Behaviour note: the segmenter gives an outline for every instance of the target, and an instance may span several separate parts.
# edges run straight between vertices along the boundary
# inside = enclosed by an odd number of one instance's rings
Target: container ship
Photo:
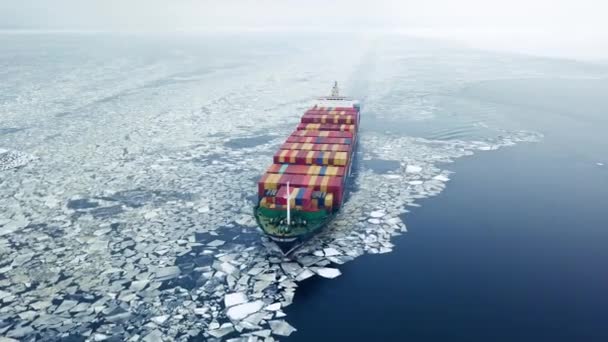
[[[341,96],[336,82],[329,97],[318,98],[316,104],[304,113],[296,129],[287,139],[273,157],[273,162],[258,182],[258,202],[254,209],[256,221],[265,234],[276,243],[285,254],[289,254],[305,241],[320,231],[332,220],[343,204],[346,185],[351,173],[353,158],[357,143],[357,135],[360,117],[360,106],[357,100]]]

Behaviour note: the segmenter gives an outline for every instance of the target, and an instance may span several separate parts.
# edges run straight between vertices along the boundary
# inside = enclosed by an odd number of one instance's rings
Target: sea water
[[[597,241],[606,241],[600,204],[606,197],[604,118],[607,65],[493,53],[407,37],[297,34],[214,34],[146,35],[145,34],[39,33],[1,33],[0,78],[0,302],[0,334],[13,338],[122,340],[130,338],[192,340],[214,338],[333,340],[339,337],[392,339],[452,337],[548,336],[551,326],[522,318],[513,325],[522,334],[509,336],[506,319],[527,310],[561,316],[574,306],[559,305],[558,298],[579,291],[600,296],[601,275],[574,272],[589,282],[572,282],[575,288],[553,287],[554,295],[533,306],[530,295],[539,292],[538,283],[558,283],[561,267],[575,269],[597,266],[604,256]],[[288,260],[257,230],[252,216],[257,180],[270,162],[272,155],[316,96],[326,94],[337,79],[344,93],[362,100],[362,116],[359,149],[349,200],[335,221]],[[554,268],[525,268],[523,259],[504,268],[505,260],[521,257],[521,245],[527,252],[551,247]],[[606,336],[600,322],[574,315],[572,337]],[[496,328],[489,335],[470,333],[478,316]],[[520,290],[509,292],[487,279],[514,280]],[[601,310],[597,304],[573,299],[581,313]],[[500,248],[486,251],[488,230],[505,237],[489,241]],[[508,311],[505,303],[519,303],[515,311]],[[557,245],[556,236],[573,236]],[[356,328],[343,322],[362,321]],[[487,277],[469,276],[490,271]],[[558,207],[562,220],[554,220]],[[455,247],[470,254],[453,253]]]

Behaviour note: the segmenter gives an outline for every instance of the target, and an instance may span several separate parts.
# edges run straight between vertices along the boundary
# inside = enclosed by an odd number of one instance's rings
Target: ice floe
[[[311,267],[311,270],[317,274],[325,278],[330,278],[330,279],[338,277],[341,273],[339,269],[334,268],[320,267]]]
[[[209,335],[214,336],[212,337],[220,338],[234,331],[234,327],[229,323],[224,323],[224,324],[217,328],[208,331]]]
[[[292,335],[290,334],[297,330],[288,323],[283,320],[274,320],[269,322],[269,324],[273,333],[277,335],[283,336],[287,336]]]
[[[407,165],[406,169],[406,173],[420,173],[422,171],[422,167],[421,166],[413,165]]]
[[[247,302],[247,296],[245,293],[241,292],[236,292],[238,293],[230,293],[225,295],[224,300],[224,304],[226,308]]]
[[[36,158],[28,154],[22,152],[0,148],[0,171],[3,171],[24,166]]]
[[[232,320],[241,320],[245,318],[250,315],[259,311],[264,307],[265,303],[260,300],[256,300],[258,301],[244,303],[228,308],[226,315]]]
[[[161,316],[152,317],[151,320],[151,321],[159,325],[163,325],[169,318],[169,316],[165,315],[163,315]]]
[[[449,178],[446,176],[441,174],[441,175],[434,176],[433,179],[443,182],[445,182],[449,181]]]
[[[157,281],[163,281],[171,279],[176,277],[180,275],[180,270],[178,266],[169,266],[167,267],[159,268],[155,270],[156,278]]]
[[[153,330],[147,334],[142,338],[142,341],[147,342],[161,342],[163,341],[162,337],[163,335],[161,331],[157,329]]]
[[[386,215],[387,214],[383,211],[379,210],[375,211],[372,211],[370,214],[371,217],[374,218],[380,218]]]
[[[296,281],[302,281],[311,277],[315,275],[315,273],[308,269],[305,269],[299,274],[295,278]]]
[[[225,242],[226,241],[218,240],[215,240],[211,241],[211,242],[207,244],[207,246],[214,247],[218,247],[224,244]]]
[[[273,303],[273,304],[266,306],[264,309],[268,311],[277,311],[281,309],[281,303]]]
[[[240,86],[217,83],[203,91],[179,92],[180,88],[139,90],[85,108],[90,117],[63,122],[62,135],[37,149],[23,148],[35,154],[53,156],[34,161],[32,156],[12,150],[0,150],[0,171],[16,169],[0,173],[0,307],[0,335],[15,340],[58,340],[68,335],[88,340],[178,341],[223,339],[272,341],[295,332],[283,310],[297,301],[300,283],[341,276],[340,266],[364,254],[388,253],[393,250],[392,238],[407,232],[405,216],[421,199],[441,194],[451,176],[444,164],[480,150],[489,150],[519,142],[536,140],[541,136],[527,132],[506,132],[502,136],[484,141],[438,141],[370,131],[361,132],[361,159],[390,161],[389,173],[363,168],[357,171],[352,192],[337,218],[320,234],[287,259],[256,230],[252,210],[256,193],[254,182],[262,173],[282,140],[296,123],[285,125],[286,113],[301,113],[306,107],[311,84],[307,81],[288,90],[301,97],[285,96],[281,85],[294,83],[287,79],[271,79],[262,70]],[[252,128],[276,133],[253,145],[235,143],[235,139],[257,136]],[[300,75],[311,80],[334,68],[322,63],[317,75]],[[360,59],[354,57],[344,74],[348,76]],[[423,107],[417,107],[423,116],[432,114]],[[291,62],[284,66],[291,78]],[[124,113],[138,113],[123,120]],[[325,84],[318,83],[318,90],[323,92]],[[377,109],[390,108],[376,103]]]
[[[323,251],[324,256],[327,257],[335,256],[343,254],[342,253],[342,252],[332,247],[328,247],[330,248],[324,248]]]

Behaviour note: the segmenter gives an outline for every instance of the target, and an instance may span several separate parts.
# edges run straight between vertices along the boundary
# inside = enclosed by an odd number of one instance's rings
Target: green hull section
[[[286,211],[270,209],[258,206],[254,210],[254,215],[259,226],[273,241],[277,242],[282,249],[288,248],[301,243],[320,231],[332,220],[335,215],[323,209],[315,212],[291,211],[291,224],[287,226]]]

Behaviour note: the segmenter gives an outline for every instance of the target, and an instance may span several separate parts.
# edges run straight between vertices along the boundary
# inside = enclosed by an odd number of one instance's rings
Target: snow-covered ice
[[[247,295],[243,292],[238,292],[236,293],[230,293],[225,295],[224,300],[224,304],[226,308],[239,304],[241,304],[247,302]]]
[[[314,59],[298,50],[275,51],[282,57],[269,61],[251,56],[248,48],[230,64],[224,56],[215,61],[188,46],[168,52],[162,47],[158,59],[147,62],[138,57],[106,58],[104,54],[70,54],[75,60],[65,65],[65,77],[48,79],[57,72],[51,58],[34,69],[27,63],[11,62],[4,84],[31,84],[5,96],[0,104],[0,209],[0,254],[5,262],[0,262],[0,336],[27,341],[37,333],[42,340],[56,340],[71,332],[89,340],[201,340],[239,336],[289,335],[293,330],[283,309],[293,303],[301,282],[313,277],[335,278],[341,274],[339,266],[367,253],[387,253],[393,250],[392,237],[407,231],[404,220],[408,207],[418,205],[418,200],[440,194],[447,185],[449,173],[443,165],[476,152],[539,139],[540,135],[528,132],[505,132],[486,141],[434,140],[411,137],[369,127],[360,136],[362,163],[375,158],[390,161],[397,166],[388,173],[377,173],[367,168],[358,169],[354,188],[335,221],[286,261],[256,229],[252,211],[256,190],[253,182],[263,173],[281,142],[290,133],[312,97],[327,92],[326,74],[348,81],[360,65],[366,49],[335,59],[336,43],[350,49],[352,42],[316,42]],[[378,63],[377,77],[372,78],[363,113],[376,113],[377,124],[386,116],[422,120],[434,117],[433,105],[416,97],[401,96],[422,89],[430,93],[460,86],[463,75],[458,71],[439,88],[416,77],[412,83],[394,83],[394,75],[407,76],[422,71],[413,64],[397,71],[392,63]],[[454,60],[456,70],[481,70]],[[18,80],[18,75],[29,75],[26,83]]]
[[[370,216],[373,218],[380,218],[386,215],[386,213],[384,211],[378,210],[370,213]]]
[[[329,278],[332,279],[337,277],[341,274],[340,270],[335,268],[319,267],[314,267],[310,269],[317,274],[325,278]]]
[[[25,153],[17,151],[13,151],[1,148],[0,149],[0,172],[24,166],[30,162],[35,159],[34,157]]]
[[[447,176],[443,175],[438,175],[434,177],[433,178],[433,179],[438,180],[444,182],[450,181],[449,180],[449,178]]]
[[[232,320],[241,320],[245,318],[250,315],[259,311],[264,307],[265,303],[260,300],[257,301],[244,303],[231,307],[226,311],[226,315]]]
[[[421,166],[413,165],[407,165],[406,169],[406,173],[420,173],[422,171],[422,167]]]
[[[224,244],[225,242],[226,241],[218,240],[214,240],[210,242],[206,245],[208,246],[213,247],[218,247]]]
[[[273,334],[279,335],[282,336],[287,336],[292,335],[290,334],[297,330],[288,323],[283,320],[274,320],[269,322]]]

